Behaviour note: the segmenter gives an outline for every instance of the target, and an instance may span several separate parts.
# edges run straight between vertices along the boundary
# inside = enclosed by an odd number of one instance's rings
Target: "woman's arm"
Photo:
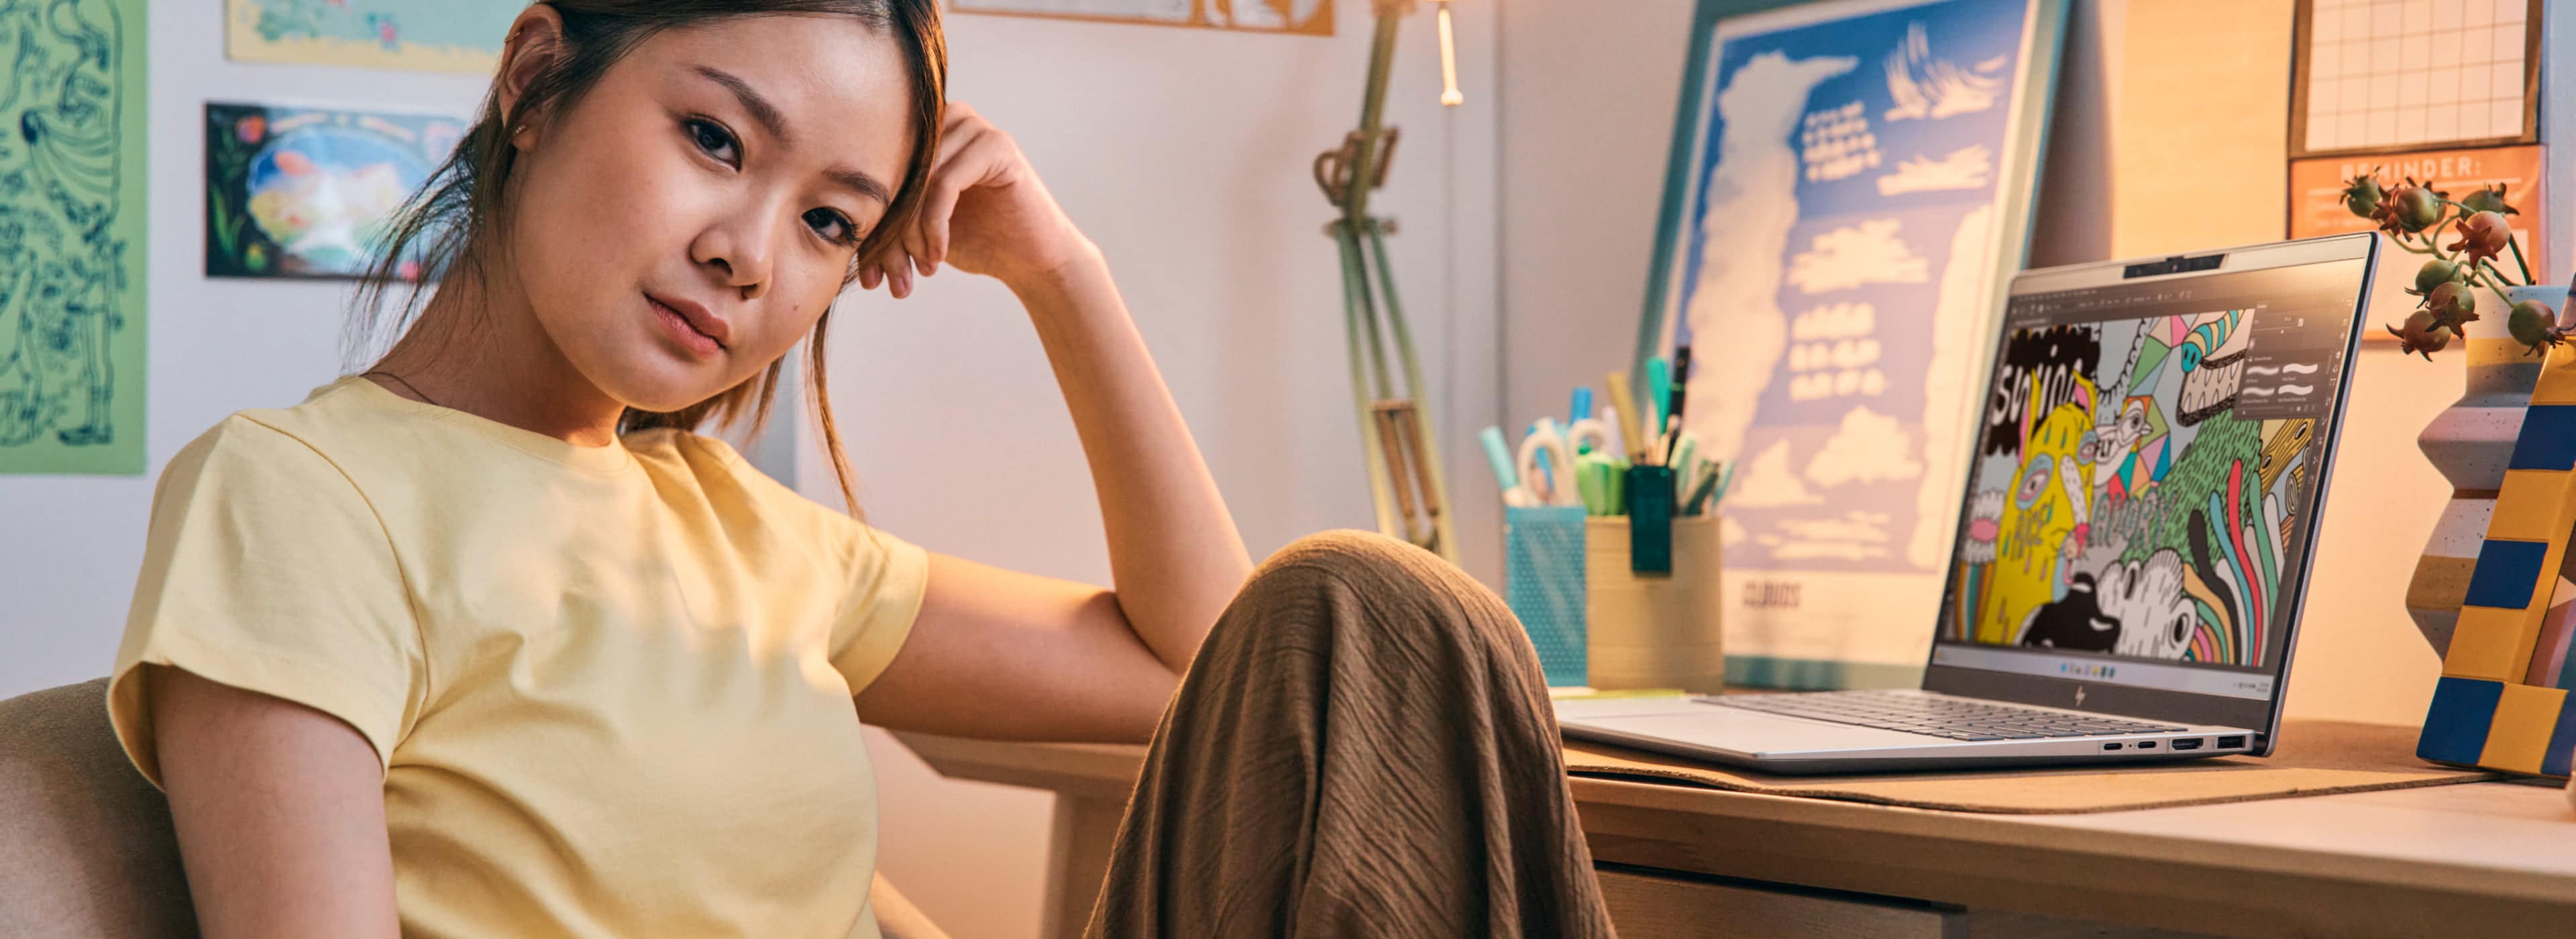
[[[928,594],[905,649],[858,701],[864,717],[888,726],[987,736],[1142,740],[1214,622],[1252,570],[1249,554],[1193,440],[1097,249],[1066,219],[1011,139],[963,105],[953,103],[928,197],[917,223],[879,269],[863,272],[861,283],[907,297],[916,272],[927,277],[942,264],[1003,279],[1028,309],[1082,442],[1102,513],[1113,582],[1111,591],[934,557]]]
[[[379,760],[365,738],[349,724],[303,705],[207,680],[180,669],[146,665],[155,748],[201,933],[207,937],[395,937],[399,931]]]
[[[1207,467],[1097,251],[1084,242],[1082,255],[1054,272],[1011,285],[1029,311],[1082,441],[1103,516],[1117,602],[1138,636],[1173,673],[1184,672],[1206,634],[1251,571],[1249,556]]]

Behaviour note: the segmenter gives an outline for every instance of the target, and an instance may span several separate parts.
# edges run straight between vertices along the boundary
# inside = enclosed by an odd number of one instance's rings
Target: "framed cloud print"
[[[1914,680],[1925,660],[1983,396],[1975,391],[2003,290],[2026,256],[2041,139],[2066,18],[2061,0],[1850,0],[1789,5],[1757,0],[1701,0],[1696,9],[1637,358],[1694,346],[1685,422],[1706,453],[1741,466],[1723,509],[1725,634],[1731,680],[1786,687],[1897,685]]]

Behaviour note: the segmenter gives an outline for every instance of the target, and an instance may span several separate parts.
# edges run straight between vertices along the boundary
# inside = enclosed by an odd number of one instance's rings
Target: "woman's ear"
[[[565,53],[562,15],[551,3],[533,3],[516,18],[507,37],[495,83],[500,116],[517,122],[506,129],[511,145],[524,148],[531,143],[536,115],[516,115],[516,108],[529,89]]]

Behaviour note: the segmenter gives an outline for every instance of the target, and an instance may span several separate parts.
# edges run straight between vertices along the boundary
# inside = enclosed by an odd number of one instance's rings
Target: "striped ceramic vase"
[[[2465,328],[2466,389],[2463,397],[2432,420],[2419,436],[2419,448],[2454,489],[2411,578],[2405,599],[2409,614],[2438,654],[2446,654],[2469,581],[2542,361],[2508,336],[2506,311],[2489,295],[2481,305],[2481,317]],[[2538,299],[2556,310],[2567,300],[2568,288],[2560,285],[2510,288],[2513,300]]]

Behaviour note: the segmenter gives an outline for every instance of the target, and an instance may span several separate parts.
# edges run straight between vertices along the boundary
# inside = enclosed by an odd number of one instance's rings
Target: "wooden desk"
[[[2576,935],[2576,815],[2558,788],[2538,784],[2491,783],[2089,815],[2007,816],[1939,812],[1578,777],[1571,784],[1614,914],[1624,937],[1821,935],[1950,939],[2053,936],[2174,936],[2174,932],[2249,937],[2452,937]],[[943,775],[1057,792],[1044,936],[1077,935],[1105,870],[1108,847],[1144,753],[1139,746],[995,743],[902,733],[898,737]]]

